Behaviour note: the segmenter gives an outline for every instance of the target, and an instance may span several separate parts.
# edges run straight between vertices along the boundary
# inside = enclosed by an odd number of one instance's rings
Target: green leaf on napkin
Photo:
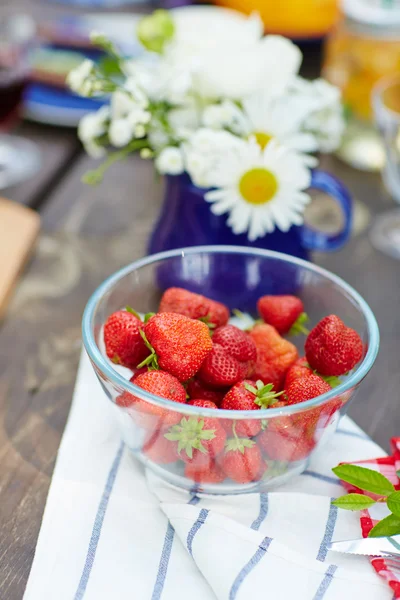
[[[377,523],[369,532],[368,537],[386,537],[394,535],[400,534],[400,518],[395,515],[391,514]]]
[[[368,491],[380,495],[387,496],[395,491],[393,484],[384,476],[378,472],[367,468],[349,464],[344,464],[331,469],[340,479],[365,491]]]
[[[387,505],[390,511],[395,515],[400,518],[400,491],[396,491],[388,496],[387,499]]]
[[[347,495],[342,496],[333,501],[332,503],[339,508],[350,510],[362,510],[367,508],[377,502],[368,496],[362,494],[352,493]]]

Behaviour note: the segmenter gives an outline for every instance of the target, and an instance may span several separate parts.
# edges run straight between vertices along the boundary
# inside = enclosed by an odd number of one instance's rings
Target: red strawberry
[[[210,323],[217,327],[224,325],[229,321],[229,310],[224,304],[210,299],[206,297],[186,290],[181,288],[169,288],[164,293],[161,300],[159,308],[159,312],[163,312],[178,313],[194,319],[204,319],[205,323]]]
[[[256,384],[248,379],[237,384],[226,394],[220,408],[227,410],[258,410],[261,408],[268,408],[281,393],[277,394],[273,392],[271,384],[265,385],[259,380]],[[256,436],[261,430],[262,424],[261,419],[242,419],[235,422],[236,435],[251,437]],[[232,421],[226,421],[228,428],[232,426]]]
[[[165,437],[171,441],[178,442],[178,449],[179,457],[185,462],[197,467],[201,467],[205,468],[209,467],[217,455],[223,451],[226,438],[226,433],[218,419],[207,417],[203,419],[199,419],[194,417],[183,417],[179,424],[174,425],[168,432]]]
[[[284,384],[284,388],[287,389],[292,382],[300,378],[304,378],[309,376],[313,374],[313,370],[309,366],[305,357],[302,357],[297,360],[287,371]]]
[[[150,433],[143,446],[142,451],[149,459],[159,464],[168,464],[178,461],[177,444],[166,439],[163,433],[157,430]]]
[[[151,403],[128,392],[125,392],[117,398],[116,403],[120,406],[133,408],[132,415],[135,421],[144,428],[153,430],[168,427],[180,421],[182,415],[178,412]],[[133,380],[135,385],[154,395],[182,404],[186,402],[186,390],[178,380],[167,372],[153,370],[142,374]]]
[[[212,349],[212,343],[209,330],[206,324],[179,314],[165,312],[153,315],[144,327],[144,332],[153,353],[146,362],[167,371],[182,381],[186,381],[195,375],[206,357]]]
[[[135,382],[136,378],[140,375],[148,372],[148,368],[146,366],[138,369],[135,369],[131,378],[130,377],[130,382]]]
[[[140,331],[143,324],[134,314],[125,310],[120,310],[110,315],[107,320],[104,326],[104,341],[107,355],[113,363],[122,365],[129,368],[135,368],[149,353],[141,336]]]
[[[257,355],[257,350],[254,342],[247,333],[232,325],[226,325],[215,329],[213,336],[213,343],[218,344],[226,350],[228,354],[240,362],[255,362]]]
[[[311,374],[304,377],[301,377],[293,381],[286,390],[287,401],[289,405],[295,404],[314,398],[331,390],[331,386],[319,376],[314,374]]]
[[[198,375],[201,380],[208,385],[221,388],[231,386],[241,380],[246,376],[248,369],[248,363],[243,363],[230,356],[224,348],[218,344],[214,344],[211,352],[206,357],[199,371]]]
[[[217,405],[213,402],[209,400],[203,399],[193,399],[188,402],[189,405],[205,408],[216,409],[218,409]]]
[[[293,381],[286,391],[286,396],[288,405],[296,404],[319,396],[331,390],[331,386],[317,375],[313,374]],[[308,438],[313,437],[320,418],[322,407],[317,407],[312,409],[308,409],[304,412],[293,415],[293,420],[296,426],[302,425]]]
[[[363,343],[360,337],[356,331],[347,327],[339,317],[335,315],[330,315],[321,320],[310,333],[307,338],[305,345],[306,357],[311,367],[323,375],[330,376],[338,376],[343,375],[352,369],[361,359],[363,355]]]
[[[234,437],[229,439],[226,444],[226,450],[220,462],[221,467],[226,476],[238,483],[249,483],[259,479],[262,474],[265,470],[260,450],[255,444],[255,442],[251,440]]]
[[[298,435],[294,437],[283,435],[279,432],[273,430],[268,427],[265,431],[261,432],[257,438],[257,442],[261,448],[267,455],[269,459],[289,462],[301,460],[307,457],[315,446],[315,442],[311,439],[308,439]]]
[[[304,333],[308,334],[308,330],[304,327],[304,323],[309,319],[304,311],[304,306],[302,301],[298,297],[290,295],[272,296],[267,295],[260,298],[257,304],[258,311],[262,319],[267,323],[275,327],[278,332],[283,335],[289,332],[293,334],[300,333]]]
[[[273,384],[274,389],[278,391],[282,389],[285,376],[288,369],[298,358],[298,353],[296,347],[290,342],[281,337],[273,326],[266,324],[256,324],[251,331],[250,335],[257,347],[257,359],[253,376],[254,379],[265,381]]]
[[[206,468],[201,468],[194,466],[191,464],[186,464],[184,473],[186,477],[193,480],[197,483],[210,484],[215,484],[220,483],[225,480],[225,475],[219,467],[214,463]]]
[[[219,407],[226,392],[223,390],[214,390],[210,389],[202,382],[195,378],[188,382],[187,387],[187,393],[191,399],[204,399],[209,400],[213,402]]]

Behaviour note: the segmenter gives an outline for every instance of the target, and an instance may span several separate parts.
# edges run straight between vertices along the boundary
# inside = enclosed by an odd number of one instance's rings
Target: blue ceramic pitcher
[[[210,211],[210,204],[203,199],[206,190],[196,187],[186,174],[178,176],[167,176],[164,202],[160,216],[151,236],[148,249],[151,254],[166,250],[203,245],[234,245],[256,247],[278,251],[305,259],[309,259],[311,250],[329,251],[338,249],[343,246],[350,236],[352,221],[352,204],[350,195],[341,182],[334,176],[321,170],[313,170],[311,188],[319,189],[334,198],[339,205],[343,214],[343,229],[335,234],[329,234],[305,225],[301,226],[292,226],[288,232],[283,232],[278,229],[253,242],[249,241],[246,234],[235,235],[227,224],[227,215],[217,216]]]

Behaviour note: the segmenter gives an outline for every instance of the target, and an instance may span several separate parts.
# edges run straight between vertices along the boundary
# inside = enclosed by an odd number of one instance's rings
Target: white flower
[[[184,170],[184,166],[183,157],[181,152],[178,148],[174,147],[165,147],[161,152],[157,158],[155,162],[157,170],[162,174],[177,175],[181,174]]]
[[[148,107],[149,103],[149,100],[145,92],[138,82],[135,77],[128,77],[124,84],[124,88],[131,96],[135,104],[139,107],[144,109]]]
[[[113,118],[122,118],[127,116],[132,110],[136,109],[137,105],[130,94],[126,92],[121,90],[117,90],[112,94],[111,101],[111,109]]]
[[[301,61],[301,52],[291,41],[279,36],[269,36],[262,38],[262,30],[258,21],[235,16],[225,10],[218,18],[218,11],[212,20],[209,12],[202,26],[197,11],[181,11],[186,14],[183,20],[181,16],[176,21],[176,34],[165,55],[170,63],[184,67],[192,72],[194,92],[204,98],[215,99],[241,99],[263,87],[268,87],[272,93],[280,93],[287,85],[290,80],[298,71]]]
[[[316,151],[319,147],[315,136],[310,132],[304,132],[303,127],[305,120],[310,114],[310,105],[308,96],[302,95],[285,94],[271,98],[268,91],[261,91],[243,101],[243,110],[247,119],[246,128],[243,133],[247,136],[253,135],[262,149],[273,139],[287,147],[299,153],[307,153]],[[302,158],[308,166],[314,166],[318,163],[315,158],[302,154]]]
[[[189,138],[188,142],[183,145],[186,169],[195,185],[206,188],[212,186],[215,179],[215,173],[218,173],[223,163],[228,160],[231,154],[237,154],[242,148],[243,140],[224,130],[216,130],[200,128]]]
[[[191,103],[181,108],[171,109],[168,113],[168,122],[174,136],[180,140],[185,140],[197,130],[200,126],[200,117],[199,112]]]
[[[295,153],[272,141],[262,150],[253,137],[250,141],[243,141],[239,152],[232,153],[220,164],[218,172],[214,172],[213,186],[219,188],[206,193],[205,197],[207,201],[212,203],[211,211],[216,215],[229,214],[227,223],[235,234],[248,233],[249,240],[253,241],[278,228],[283,231],[288,231],[292,225],[301,225],[303,221],[303,212],[310,198],[303,190],[309,186],[311,178],[310,173],[301,160]]]
[[[127,118],[119,118],[112,121],[109,128],[109,139],[111,144],[116,147],[121,147],[125,146],[133,139],[134,135],[134,131]]]
[[[318,79],[312,82],[303,82],[303,87],[306,86],[315,103],[315,109],[309,112],[311,113],[304,123],[304,130],[313,134],[317,141],[319,150],[323,152],[331,152],[338,148],[345,128],[345,124],[341,102],[341,95],[340,90],[323,79]]]
[[[77,67],[69,72],[66,81],[72,91],[83,96],[90,96],[93,92],[93,80],[92,76],[94,75],[95,65],[93,61],[86,59]]]
[[[222,102],[223,103],[210,105],[204,109],[202,119],[204,126],[213,129],[221,129],[226,128],[238,134],[242,133],[246,126],[246,117],[236,104],[229,100],[226,100]]]
[[[110,116],[110,110],[108,106],[104,106],[97,111],[86,115],[81,119],[78,128],[78,136],[84,145],[88,154],[94,158],[102,158],[106,153],[105,149],[98,143],[97,139],[106,133]]]

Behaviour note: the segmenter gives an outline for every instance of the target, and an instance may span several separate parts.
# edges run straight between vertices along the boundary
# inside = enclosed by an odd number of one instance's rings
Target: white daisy
[[[309,203],[310,198],[303,190],[309,187],[311,178],[310,172],[296,153],[271,140],[262,151],[254,137],[247,141],[243,141],[240,150],[226,155],[214,175],[213,187],[219,188],[206,193],[205,199],[212,204],[211,211],[217,215],[229,213],[228,224],[236,235],[248,232],[249,241],[253,241],[273,231],[277,227],[283,231],[288,231],[292,225],[302,225],[305,206]]]
[[[315,137],[311,132],[302,132],[302,127],[306,119],[310,114],[309,98],[305,95],[293,95],[287,94],[277,97],[271,97],[268,90],[253,95],[243,101],[243,109],[247,120],[246,129],[243,133],[247,135],[253,135],[263,150],[273,138],[290,149],[303,154],[302,158],[307,166],[314,166],[318,163],[315,158],[310,156],[303,156],[307,153],[316,151],[319,147]]]

